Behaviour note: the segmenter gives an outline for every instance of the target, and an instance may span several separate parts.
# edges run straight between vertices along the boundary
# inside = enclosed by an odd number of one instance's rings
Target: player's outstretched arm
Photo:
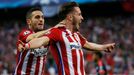
[[[103,51],[111,52],[114,48],[115,46],[115,43],[105,44],[101,45],[103,44],[100,44],[92,43],[87,41],[86,42],[83,47],[88,50]]]

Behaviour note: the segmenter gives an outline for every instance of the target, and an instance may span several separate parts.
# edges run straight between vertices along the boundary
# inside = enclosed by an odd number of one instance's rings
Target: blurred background
[[[115,49],[112,53],[107,53],[103,52],[103,57],[102,59],[106,66],[109,75],[115,75],[119,74],[124,75],[134,75],[134,23],[134,2],[131,0],[74,0],[80,4],[80,6],[84,20],[81,25],[80,32],[89,41],[97,43],[105,43],[116,42],[117,44],[116,48]],[[57,14],[61,5],[62,4],[69,1],[75,1],[73,0],[0,0],[0,75],[3,75],[12,74],[16,65],[16,43],[17,35],[20,31],[20,30],[28,25],[26,25],[25,16],[27,11],[31,8],[36,6],[40,6],[42,9],[45,15],[45,28],[49,28],[57,24],[58,22],[58,16]],[[86,75],[91,75],[96,74],[96,72],[93,59],[93,53],[95,52],[88,52],[84,49],[85,67]],[[49,53],[47,57],[46,70],[45,69],[46,74],[50,72],[56,74],[57,72],[56,66],[52,56],[51,57],[51,53]]]

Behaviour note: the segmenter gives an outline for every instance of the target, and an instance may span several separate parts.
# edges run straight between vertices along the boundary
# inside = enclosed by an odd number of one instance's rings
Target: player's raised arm
[[[107,51],[110,52],[114,49],[115,45],[115,43],[105,44],[101,45],[103,44],[100,44],[92,43],[87,41],[86,42],[83,47],[86,49],[91,50],[103,51]]]

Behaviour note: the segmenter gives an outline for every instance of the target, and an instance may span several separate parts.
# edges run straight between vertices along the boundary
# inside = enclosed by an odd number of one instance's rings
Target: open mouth
[[[39,24],[37,25],[42,26],[44,24]]]

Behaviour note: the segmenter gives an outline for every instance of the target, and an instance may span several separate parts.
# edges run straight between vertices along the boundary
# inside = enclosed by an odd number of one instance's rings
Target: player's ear
[[[71,14],[68,14],[67,17],[67,19],[71,21],[73,18]]]
[[[27,24],[30,25],[31,24],[31,20],[30,19],[26,19]]]

